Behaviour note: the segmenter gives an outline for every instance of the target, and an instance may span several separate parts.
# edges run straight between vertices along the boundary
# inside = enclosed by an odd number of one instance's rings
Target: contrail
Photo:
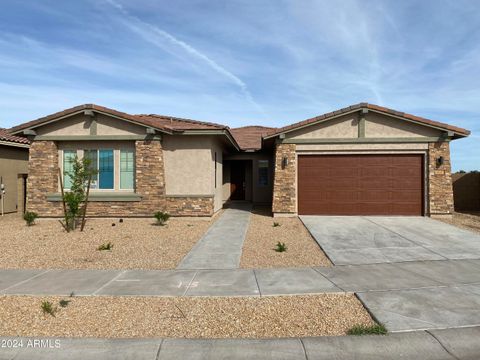
[[[120,11],[123,15],[132,20],[143,25],[144,26],[154,33],[167,40],[172,44],[179,47],[192,56],[202,61],[215,71],[228,79],[239,88],[247,100],[260,112],[264,115],[266,114],[264,110],[253,98],[245,82],[244,82],[238,77],[187,43],[178,39],[171,34],[155,26],[150,24],[131,14],[120,4],[113,0],[104,0],[108,3]],[[145,36],[135,25],[127,23],[130,28],[138,33],[146,40],[158,47],[162,47],[151,38]]]

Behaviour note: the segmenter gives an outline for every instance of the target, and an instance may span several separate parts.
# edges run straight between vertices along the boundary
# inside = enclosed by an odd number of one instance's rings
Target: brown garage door
[[[298,214],[308,215],[423,215],[423,155],[304,155],[298,157]]]

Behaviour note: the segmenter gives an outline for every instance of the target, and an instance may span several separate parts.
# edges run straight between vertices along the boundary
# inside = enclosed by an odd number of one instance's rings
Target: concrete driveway
[[[394,217],[368,216],[364,217],[340,216],[300,216],[303,222],[317,242],[335,265],[369,264],[429,260],[466,259],[480,259],[480,235],[456,227],[427,217]]]

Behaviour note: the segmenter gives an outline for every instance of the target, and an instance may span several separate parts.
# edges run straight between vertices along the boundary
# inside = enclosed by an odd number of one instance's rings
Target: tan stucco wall
[[[223,161],[222,157],[223,149],[222,144],[218,136],[175,136],[165,135],[162,140],[164,152],[166,187],[166,195],[214,195],[214,206],[216,211],[222,207],[222,165]],[[215,189],[215,169],[214,162],[215,152],[217,152],[217,186]]]
[[[20,210],[22,204],[20,203],[22,194],[18,194],[18,176],[21,174],[28,174],[28,149],[0,145],[0,175],[3,179],[6,191],[4,201],[5,206],[4,210],[6,213],[17,211],[17,205]]]
[[[146,133],[145,127],[110,117],[106,116],[102,114],[97,114],[96,118],[97,122],[97,135],[145,135]]]
[[[91,131],[92,117],[81,114],[79,114],[42,126],[36,129],[38,135],[50,135],[54,136],[77,135],[90,135]],[[97,125],[96,135],[146,135],[145,127],[114,118],[101,114],[96,114],[95,118]]]
[[[433,137],[441,135],[441,131],[428,127],[420,125],[403,120],[393,118],[380,114],[369,112],[366,116],[365,133],[365,137],[374,137],[378,138],[385,137],[389,138],[392,137]]]
[[[303,139],[320,138],[354,138],[358,137],[358,113],[344,115],[338,118],[297,130],[286,134],[287,138]]]
[[[216,163],[217,167],[216,174],[216,183],[215,181],[215,177],[213,177],[213,182],[212,186],[214,190],[214,210],[215,212],[219,210],[223,207],[223,186],[222,182],[223,174],[223,154],[224,150],[222,144],[218,138],[211,138],[212,144],[212,158],[213,166],[215,166],[215,153],[216,155]],[[214,168],[213,174],[215,174],[215,170]]]

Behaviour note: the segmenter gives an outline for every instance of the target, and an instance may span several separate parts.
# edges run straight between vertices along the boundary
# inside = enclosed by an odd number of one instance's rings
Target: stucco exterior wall
[[[166,195],[214,195],[214,190],[212,184],[214,169],[212,158],[212,139],[208,136],[171,136],[167,135],[163,137],[162,144],[164,149],[166,190]]]
[[[381,114],[370,112],[364,117],[366,118],[365,127],[365,137],[379,138],[386,137],[384,138],[405,137],[433,137],[442,135],[440,130],[420,125],[403,120],[392,118]]]
[[[358,113],[349,114],[324,122],[291,132],[286,134],[287,138],[303,139],[318,138],[356,138],[358,135]]]
[[[145,127],[125,121],[101,114],[98,114],[94,117],[86,116],[82,114],[78,114],[67,118],[50,123],[36,129],[38,135],[65,136],[85,136],[94,134],[99,135],[145,135],[146,133]]]
[[[23,194],[21,193],[22,187],[19,188],[19,174],[21,183],[21,174],[28,174],[28,149],[24,148],[0,145],[0,176],[2,179],[5,186],[4,205],[4,212],[7,213],[16,212],[17,210],[21,211],[23,206],[22,202]]]

